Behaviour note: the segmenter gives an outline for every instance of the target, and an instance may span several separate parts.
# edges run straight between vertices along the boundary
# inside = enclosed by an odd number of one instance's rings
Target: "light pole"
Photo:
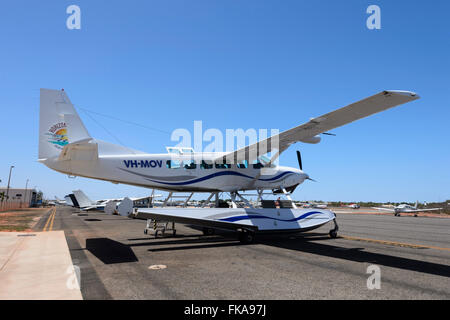
[[[32,189],[36,190],[36,197],[35,197],[33,206],[36,205],[37,199],[37,186],[33,186],[35,187]]]
[[[7,188],[6,199],[8,202],[9,196],[10,180],[11,178],[11,172],[14,167],[15,166],[11,166],[10,169],[9,175]]]
[[[25,193],[24,200],[26,206],[27,192],[27,187],[29,180],[28,178],[26,181]]]

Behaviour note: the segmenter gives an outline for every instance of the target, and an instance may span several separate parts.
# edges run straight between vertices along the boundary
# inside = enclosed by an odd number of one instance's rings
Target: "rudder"
[[[74,190],[73,193],[78,203],[80,208],[88,207],[93,205],[93,201],[86,196],[86,195],[83,191],[79,190]]]
[[[66,144],[91,138],[65,91],[63,90],[40,89],[40,113],[39,136],[39,160],[44,160],[49,158],[58,156]]]

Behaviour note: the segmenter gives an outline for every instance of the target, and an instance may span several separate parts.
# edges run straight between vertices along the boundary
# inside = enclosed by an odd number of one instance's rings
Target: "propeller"
[[[300,151],[297,150],[297,157],[300,170],[302,170],[303,172],[302,166],[302,162],[301,155]]]
[[[297,155],[298,163],[300,170],[304,171],[303,170],[302,165],[302,161],[301,154],[299,150],[296,151]],[[285,188],[286,191],[290,193],[293,193],[298,186],[300,185],[298,184]],[[274,189],[271,191],[275,194],[280,194],[284,192],[280,189]],[[312,179],[307,175],[306,180],[310,180],[314,182],[318,182],[316,180]]]
[[[302,161],[301,154],[299,150],[297,150],[297,157],[300,170],[304,171],[303,170],[302,165]],[[318,182],[316,180],[312,179],[308,176],[308,177],[305,179],[310,180],[314,182]]]
[[[321,134],[324,134],[322,135],[336,136],[336,134],[325,132]]]

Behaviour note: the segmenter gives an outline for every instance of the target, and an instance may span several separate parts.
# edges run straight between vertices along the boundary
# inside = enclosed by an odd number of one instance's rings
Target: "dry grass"
[[[26,232],[31,231],[31,229],[34,225],[40,218],[44,213],[48,212],[49,208],[27,208],[25,209],[18,209],[0,213],[0,231],[7,232]]]

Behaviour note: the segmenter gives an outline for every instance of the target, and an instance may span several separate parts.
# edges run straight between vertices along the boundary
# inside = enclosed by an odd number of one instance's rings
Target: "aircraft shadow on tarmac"
[[[350,248],[334,246],[330,244],[318,243],[314,241],[324,240],[334,242],[327,234],[313,233],[309,233],[305,235],[293,237],[287,236],[260,236],[254,244],[263,244],[269,246],[313,254],[362,263],[367,263],[441,276],[450,277],[450,267],[447,265],[423,261],[366,251],[365,248]],[[155,239],[148,238],[128,239],[130,241],[152,240],[147,242],[133,243],[127,245],[107,238],[91,239],[86,239],[86,249],[99,259],[106,264],[130,262],[134,262],[139,261],[133,252],[132,247],[154,247],[147,250],[153,252],[211,248],[237,246],[241,245],[236,238],[227,233],[219,236],[209,236],[205,237],[193,236],[186,236],[178,235],[174,237],[167,237]]]
[[[106,238],[94,238],[92,239],[86,239],[86,250],[91,253],[105,264],[111,264],[133,262],[137,262],[138,260],[133,251],[130,247],[119,242]]]
[[[450,267],[447,265],[423,261],[372,252],[364,251],[365,248],[346,248],[320,243],[309,241],[307,237],[294,240],[284,239],[273,240],[269,242],[265,241],[261,241],[260,243],[285,249],[294,250],[333,258],[340,259],[362,263],[366,263],[375,264],[383,266],[424,273],[446,277],[450,277]],[[425,249],[417,249],[421,250]]]

